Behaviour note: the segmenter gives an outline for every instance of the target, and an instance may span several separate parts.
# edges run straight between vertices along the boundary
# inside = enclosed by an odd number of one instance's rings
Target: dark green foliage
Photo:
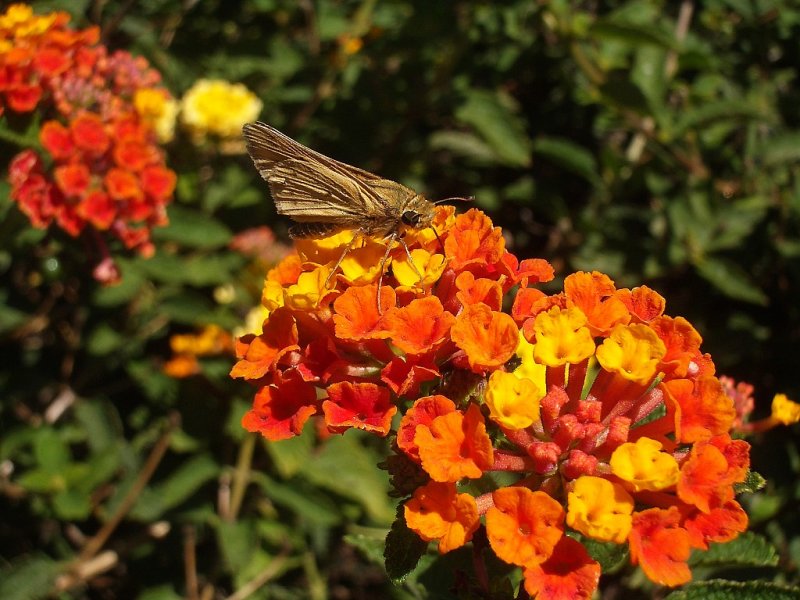
[[[548,258],[560,277],[578,269],[605,271],[622,286],[650,285],[667,298],[667,313],[685,316],[698,328],[719,372],[756,384],[757,416],[765,415],[774,392],[800,397],[796,375],[800,344],[800,87],[800,6],[790,0],[679,2],[644,0],[589,2],[375,0],[205,0],[85,1],[50,0],[34,6],[69,10],[79,25],[98,23],[109,45],[147,56],[177,97],[202,76],[245,82],[264,101],[262,119],[322,152],[422,190],[431,198],[470,196],[504,228],[517,256]],[[168,164],[180,174],[169,226],[153,233],[158,252],[148,261],[112,247],[124,280],[105,289],[94,281],[82,240],[32,229],[0,185],[0,598],[41,598],[57,589],[63,598],[179,598],[213,589],[219,598],[260,580],[252,598],[444,597],[473,588],[460,570],[472,559],[464,554],[434,559],[413,533],[394,523],[387,474],[376,467],[386,451],[381,442],[350,434],[319,446],[311,434],[269,447],[245,434],[239,424],[254,389],[228,379],[228,358],[203,359],[203,375],[179,381],[162,373],[171,337],[213,323],[231,331],[258,300],[265,267],[228,248],[233,234],[267,223],[285,240],[286,223],[275,219],[265,186],[245,156],[223,154],[180,136],[168,149]],[[799,578],[798,439],[784,429],[755,438],[752,468],[765,476],[768,485],[744,502],[757,534],[693,557],[701,576],[748,580],[696,582],[668,598],[796,598]],[[132,498],[133,504],[101,548],[116,553],[100,576],[65,588],[56,582],[87,537],[91,538]],[[600,584],[609,597],[651,597],[653,592],[617,555],[598,543],[591,553],[613,571]],[[36,144],[36,128],[23,129],[0,117],[2,169],[21,146]],[[388,576],[376,563],[385,533]],[[741,490],[755,493],[764,483],[754,473]],[[138,479],[152,466],[154,476],[137,492]],[[364,43],[354,54],[346,51],[347,38]],[[198,583],[184,576],[193,559]]]

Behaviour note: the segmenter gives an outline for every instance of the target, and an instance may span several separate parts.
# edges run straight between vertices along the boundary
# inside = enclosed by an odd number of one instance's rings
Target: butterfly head
[[[421,229],[430,226],[435,216],[435,208],[434,204],[418,194],[410,200],[406,205],[400,217],[402,224],[415,229]]]

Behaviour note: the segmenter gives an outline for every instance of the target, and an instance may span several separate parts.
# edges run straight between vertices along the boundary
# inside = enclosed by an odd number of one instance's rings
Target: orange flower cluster
[[[147,60],[122,51],[111,53],[99,41],[99,32],[96,27],[80,30],[69,28],[69,15],[59,12],[37,17],[27,5],[14,4],[0,16],[0,114],[7,110],[17,113],[39,112],[44,121],[39,133],[39,140],[45,152],[41,155],[33,149],[24,150],[14,158],[10,166],[11,196],[36,227],[45,227],[53,222],[74,237],[87,227],[108,232],[145,255],[151,253],[150,233],[151,227],[166,224],[165,205],[171,201],[176,181],[176,174],[166,167],[152,121],[136,111],[135,99],[141,92],[154,93],[168,100],[169,92],[159,87],[160,75],[148,66]]]
[[[553,268],[543,259],[520,260],[505,249],[503,233],[475,208],[456,217],[450,207],[439,207],[432,231],[405,231],[408,252],[400,246],[389,249],[390,265],[385,274],[377,272],[386,248],[383,240],[363,239],[341,262],[341,271],[329,278],[330,270],[352,238],[351,232],[297,243],[298,249],[268,274],[261,301],[268,314],[261,332],[238,339],[232,376],[249,380],[259,387],[252,408],[243,419],[244,427],[274,441],[296,436],[312,416],[319,415],[331,432],[355,427],[386,436],[398,409],[402,415],[395,437],[400,466],[392,472],[396,490],[408,496],[404,509],[406,526],[444,553],[467,544],[481,527],[496,556],[523,569],[525,590],[539,598],[589,598],[597,587],[601,569],[578,539],[629,545],[631,558],[653,582],[673,586],[689,581],[689,550],[731,540],[746,528],[748,518],[734,497],[734,485],[746,479],[750,446],[728,435],[737,412],[716,376],[712,358],[700,351],[701,337],[686,319],[665,315],[665,300],[650,288],[619,289],[605,274],[579,272],[566,277],[562,292],[548,295],[535,286],[553,279]],[[505,471],[514,483],[476,496],[469,482],[493,471]]]
[[[233,340],[231,334],[218,326],[211,324],[204,327],[196,334],[189,333],[172,335],[170,339],[170,345],[173,355],[163,366],[163,372],[171,377],[180,379],[201,373],[201,368],[198,358],[202,357],[232,354],[233,348]]]

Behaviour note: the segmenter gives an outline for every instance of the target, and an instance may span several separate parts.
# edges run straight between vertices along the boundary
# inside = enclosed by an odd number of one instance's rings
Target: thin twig
[[[247,486],[250,480],[250,471],[257,434],[247,434],[240,445],[236,468],[233,477],[233,485],[229,509],[223,518],[229,522],[235,521],[239,513]]]
[[[179,424],[179,417],[176,412],[170,415],[166,429],[154,446],[137,478],[118,508],[116,512],[87,543],[82,550],[77,560],[78,565],[90,559],[99,551],[122,520],[128,513],[134,505],[139,496],[154,473],[166,452],[172,435]]]
[[[264,570],[234,593],[226,598],[226,600],[244,600],[264,585],[280,572],[287,560],[288,549],[283,549],[269,564]]]
[[[184,529],[184,568],[186,587],[186,594],[187,600],[199,600],[199,589],[197,573],[196,550],[196,533],[193,525],[187,525]]]

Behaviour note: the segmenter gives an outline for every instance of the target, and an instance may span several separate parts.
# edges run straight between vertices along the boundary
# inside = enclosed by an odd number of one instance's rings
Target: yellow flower
[[[526,340],[521,330],[519,333],[519,342],[515,353],[517,358],[521,361],[519,366],[512,373],[519,378],[526,378],[534,382],[539,390],[546,390],[546,366],[542,364],[538,363],[534,360],[534,350],[535,346]]]
[[[302,273],[299,277],[297,283],[284,290],[284,302],[286,306],[294,309],[308,311],[315,309],[326,290],[325,285],[330,269],[324,266],[320,266],[312,271]]]
[[[370,238],[366,238],[363,246],[351,249],[344,258],[341,263],[341,270],[344,276],[350,283],[358,285],[366,284],[375,281],[378,277],[381,264],[386,249],[385,245],[377,242]]]
[[[573,307],[566,309],[554,307],[549,310],[538,315],[534,323],[534,328],[536,339],[534,350],[534,357],[537,362],[553,367],[560,366],[569,363],[573,364],[578,363],[592,355],[596,349],[590,331],[586,326],[587,320],[585,315],[580,309]]]
[[[790,425],[800,421],[800,404],[792,401],[784,394],[776,394],[773,399],[771,407],[771,415],[773,419],[784,425]]]
[[[650,438],[642,437],[634,443],[625,443],[619,446],[613,453],[609,462],[613,474],[629,484],[633,491],[658,491],[675,485],[679,478],[679,468],[676,460],[672,455],[661,451],[662,444]]]
[[[600,477],[582,476],[576,480],[573,490],[568,493],[567,524],[581,533],[596,540],[621,544],[625,542],[632,525],[633,498],[620,486]]]
[[[228,139],[239,138],[243,124],[256,120],[264,104],[242,84],[235,84],[222,80],[199,79],[185,94],[181,103],[181,120],[192,132],[199,136],[212,135]]]
[[[343,230],[322,238],[313,238],[299,239],[295,240],[295,246],[303,261],[319,265],[334,263],[338,260],[346,246],[352,241],[355,234],[350,230]]]
[[[5,14],[0,15],[0,30],[5,29],[12,33],[15,38],[19,39],[27,37],[39,35],[48,30],[55,21],[62,13],[53,12],[43,16],[35,16],[32,9],[28,4],[14,4],[9,6]]]
[[[279,282],[266,279],[262,290],[261,303],[263,307],[267,310],[267,314],[284,305],[283,288]]]
[[[502,426],[512,430],[518,430],[526,428],[539,420],[540,412],[539,401],[544,395],[541,388],[537,387],[534,382],[526,378],[519,378],[513,374],[500,371],[494,371],[489,378],[484,398],[485,402],[489,409],[491,419]]]
[[[135,91],[133,102],[137,112],[145,122],[149,124],[156,133],[159,140],[164,143],[171,141],[174,137],[175,124],[178,111],[178,103],[165,90],[149,88],[145,88]]]
[[[445,257],[441,254],[433,254],[423,249],[413,249],[411,253],[411,262],[405,253],[392,262],[392,271],[399,284],[406,287],[415,287],[430,288],[441,276],[445,267]],[[414,265],[422,277],[422,281],[415,270]]]
[[[657,365],[667,352],[663,342],[654,331],[645,325],[637,324],[631,325],[617,325],[612,331],[610,335],[597,350],[596,355],[598,361],[604,370],[618,374],[624,378],[642,385],[646,385],[650,383],[656,374]]]

